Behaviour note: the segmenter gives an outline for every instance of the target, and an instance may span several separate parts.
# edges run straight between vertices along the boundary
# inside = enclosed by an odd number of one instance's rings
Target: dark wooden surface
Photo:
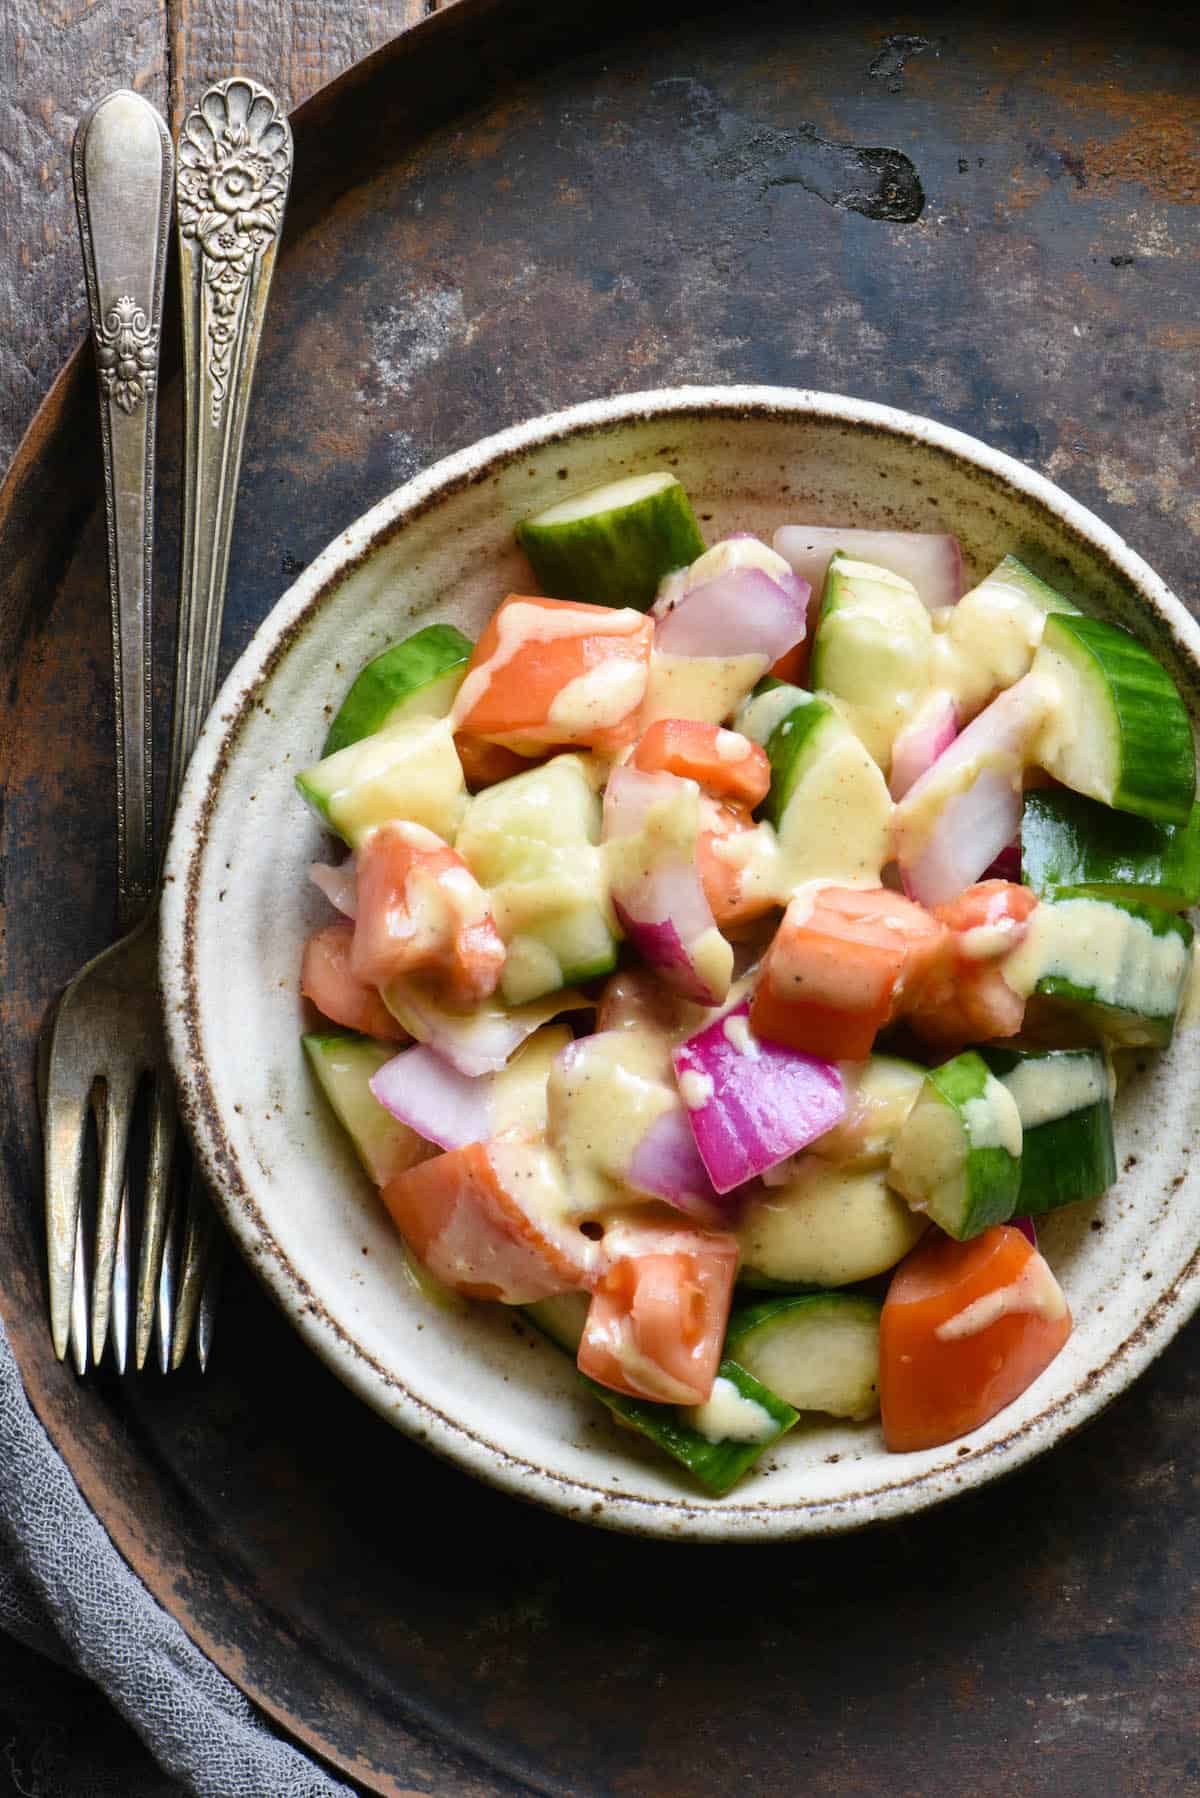
[[[389,1431],[317,1367],[240,1269],[231,1276],[208,1380],[75,1383],[46,1352],[28,1047],[48,997],[106,931],[113,857],[103,795],[110,765],[105,629],[87,370],[59,391],[0,503],[0,764],[7,916],[0,956],[0,1299],[35,1402],[118,1543],[193,1634],[270,1708],[379,1790],[494,1795],[524,1789],[587,1798],[720,1798],[732,1791],[869,1798],[1161,1798],[1198,1789],[1200,1342],[1194,1327],[1091,1429],[1009,1482],[909,1524],[855,1538],[761,1550],[670,1548],[591,1533],[487,1492]],[[231,581],[227,658],[332,532],[417,467],[503,423],[599,391],[696,379],[785,381],[887,400],[967,428],[1047,471],[1111,522],[1200,610],[1196,275],[1200,254],[1200,48],[1182,10],[1095,8],[788,6],[614,14],[601,42],[560,5],[465,0],[420,49],[403,47],[297,120],[297,179],[252,420]],[[178,393],[164,385],[161,610],[170,605],[178,505]],[[888,146],[912,164],[901,218],[855,176],[857,149]]]
[[[233,72],[259,78],[289,108],[417,20],[454,4],[452,0],[222,0],[7,0],[0,10],[0,470],[5,467],[42,394],[85,329],[86,311],[69,168],[70,146],[77,120],[89,104],[114,87],[133,87],[153,101],[176,129],[184,112],[210,82]]]

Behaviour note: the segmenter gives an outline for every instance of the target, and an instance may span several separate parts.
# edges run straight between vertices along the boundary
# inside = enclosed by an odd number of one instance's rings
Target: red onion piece
[[[955,739],[957,732],[957,709],[953,696],[945,691],[930,695],[907,726],[896,735],[893,747],[889,787],[893,800],[899,801]]]
[[[496,1001],[488,1000],[469,1013],[452,1012],[441,1006],[415,978],[396,978],[381,990],[389,1011],[418,1042],[426,1045],[462,1074],[475,1077],[499,1071],[523,1042],[537,1029],[563,1013],[590,1008],[593,1002],[570,988],[509,1010]]]
[[[894,816],[894,844],[906,894],[929,907],[948,901],[976,881],[1019,832],[1022,804],[1021,780],[1026,756],[1044,719],[1050,695],[1043,677],[1032,673],[1023,677],[981,712],[908,791]],[[942,790],[947,795],[929,828],[926,821]]]
[[[1008,845],[999,853],[980,878],[984,880],[998,879],[1016,884],[1020,884],[1021,872],[1021,847],[1018,841]]]
[[[642,1138],[630,1162],[625,1182],[633,1191],[664,1200],[702,1222],[722,1222],[728,1218],[728,1205],[722,1208],[700,1156],[684,1107],[680,1105],[658,1118]]]
[[[308,870],[308,877],[323,893],[333,906],[345,916],[353,920],[357,915],[357,888],[355,866],[353,857],[349,857],[339,866],[319,863],[312,863]]]
[[[815,593],[820,593],[832,554],[840,548],[849,556],[884,568],[910,581],[929,610],[956,603],[964,591],[961,547],[953,536],[935,533],[905,532],[791,524],[777,530],[772,541],[774,549],[786,559],[796,574],[810,583]]]
[[[682,593],[658,623],[655,636],[655,651],[678,656],[728,657],[760,653],[772,663],[805,638],[809,584],[793,575],[775,579],[757,567],[745,566],[731,570]]]
[[[1033,1219],[1029,1216],[1014,1217],[1008,1221],[1022,1233],[1036,1250],[1038,1246],[1036,1231]]]
[[[845,1117],[846,1095],[838,1065],[753,1037],[748,1024],[749,1001],[745,1001],[674,1050],[674,1063],[690,1125],[704,1165],[717,1193],[727,1193],[810,1144]]]
[[[676,836],[665,835],[650,866],[639,856],[631,873],[614,866],[611,889],[614,908],[623,931],[637,950],[675,991],[702,1004],[719,1004],[727,992],[732,969],[732,951],[719,934],[695,863],[695,834],[683,829]],[[641,831],[653,807],[666,803],[678,808],[681,820],[690,806],[699,824],[698,791],[694,783],[668,773],[646,773],[624,765],[612,770],[605,792],[603,838],[607,843],[629,838]]]
[[[418,1045],[401,1051],[378,1070],[369,1083],[372,1094],[390,1113],[427,1140],[446,1150],[487,1139],[492,1134],[491,1099],[493,1076],[469,1077],[426,1046]]]

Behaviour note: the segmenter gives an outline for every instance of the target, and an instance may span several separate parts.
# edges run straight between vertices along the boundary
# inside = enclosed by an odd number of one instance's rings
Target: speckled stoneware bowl
[[[1138,1375],[1200,1301],[1200,1156],[1191,1155],[1200,1108],[1200,1037],[1185,1027],[1168,1055],[1149,1055],[1122,1092],[1117,1115],[1119,1182],[1101,1201],[1062,1212],[1045,1226],[1042,1243],[1068,1294],[1077,1326],[1063,1353],[1019,1400],[965,1440],[911,1456],[887,1455],[877,1427],[804,1420],[728,1498],[709,1500],[578,1390],[570,1362],[496,1306],[448,1313],[413,1288],[396,1234],[309,1077],[298,1040],[305,1021],[296,979],[304,937],[330,914],[304,873],[324,845],[293,787],[293,774],[318,756],[328,719],[360,664],[419,623],[447,618],[474,635],[502,596],[531,578],[513,539],[514,521],[573,490],[663,464],[683,479],[710,541],[737,528],[765,534],[787,520],[952,530],[961,539],[973,579],[1012,550],[1085,606],[1133,629],[1172,672],[1195,718],[1200,704],[1200,630],[1151,570],[1108,528],[1046,480],[961,433],[877,405],[815,393],[767,388],[690,388],[592,402],[506,431],[439,463],[344,530],[280,600],[227,680],[193,758],[172,834],[162,915],[163,979],[170,1043],[185,1115],[225,1219],[243,1253],[309,1343],[353,1390],[395,1424],[484,1479],[588,1521],[652,1535],[754,1540],[837,1530],[910,1513],[1013,1469],[1082,1424]]]

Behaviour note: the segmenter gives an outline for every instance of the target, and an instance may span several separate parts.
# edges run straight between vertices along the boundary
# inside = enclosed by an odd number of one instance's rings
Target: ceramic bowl
[[[709,1500],[577,1388],[571,1362],[500,1307],[441,1310],[413,1285],[399,1240],[309,1077],[298,1039],[306,1023],[296,981],[303,940],[330,913],[304,875],[323,839],[293,789],[293,774],[318,756],[328,720],[361,663],[420,623],[447,618],[474,636],[499,599],[531,578],[513,539],[514,521],[568,493],[649,466],[670,466],[688,489],[709,541],[738,528],[766,534],[786,520],[951,530],[960,537],[973,579],[1011,550],[1090,609],[1134,630],[1168,668],[1198,716],[1200,630],[1162,582],[1108,527],[1044,478],[966,435],[874,404],[809,392],[736,387],[677,389],[596,401],[513,428],[439,462],[344,530],[281,598],[226,681],[192,761],[172,833],[162,914],[162,972],[169,1040],[185,1117],[227,1225],[241,1250],[308,1343],[351,1388],[390,1421],[483,1479],[582,1519],[648,1535],[760,1540],[839,1530],[916,1511],[1019,1466],[1082,1424],[1135,1378],[1200,1303],[1200,1155],[1191,1156],[1200,1110],[1200,1037],[1182,1028],[1170,1053],[1146,1056],[1122,1091],[1117,1118],[1119,1181],[1102,1200],[1051,1217],[1042,1242],[1069,1296],[1076,1327],[1063,1353],[1020,1399],[966,1439],[918,1455],[887,1455],[877,1427],[805,1419],[729,1497]]]

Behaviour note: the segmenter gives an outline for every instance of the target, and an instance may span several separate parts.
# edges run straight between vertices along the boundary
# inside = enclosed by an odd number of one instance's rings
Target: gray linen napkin
[[[251,1704],[197,1648],[127,1566],[75,1486],[72,1477],[29,1406],[12,1349],[0,1322],[0,1628],[94,1682],[135,1730],[166,1775],[120,1786],[121,1798],[168,1798],[177,1791],[205,1798],[353,1798],[352,1790],[274,1734]],[[117,1790],[97,1763],[95,1741],[72,1740],[69,1724],[36,1771],[36,1784],[17,1773],[11,1743],[3,1744],[15,1791],[36,1793],[38,1798],[75,1798]]]

